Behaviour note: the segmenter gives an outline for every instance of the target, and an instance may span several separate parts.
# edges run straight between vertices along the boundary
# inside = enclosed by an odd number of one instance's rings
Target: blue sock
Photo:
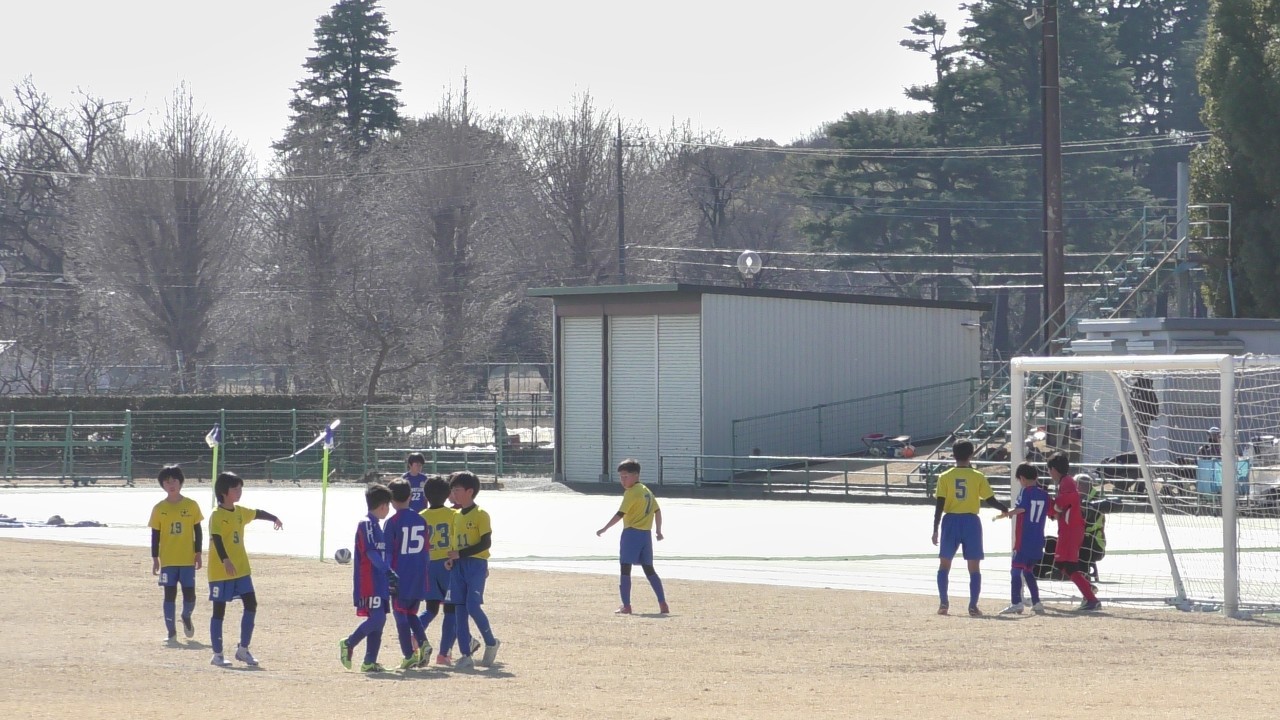
[[[1015,568],[1011,570],[1011,602],[1014,604],[1020,604],[1022,601],[1022,570]]]
[[[482,637],[486,645],[491,646],[496,644],[496,640],[491,630],[490,623],[486,614],[478,603],[469,603],[466,607],[466,612],[475,622],[477,630]]]
[[[250,646],[254,629],[256,612],[245,612],[242,617],[240,637],[240,646],[247,648]]]
[[[189,601],[184,600],[183,604],[182,615],[183,619],[190,619],[194,610],[195,604],[196,604],[194,599]]]
[[[937,583],[940,599],[940,603],[943,607],[949,605],[948,596],[948,571],[940,568],[937,572]]]
[[[620,576],[620,584],[619,586],[622,605],[627,606],[631,605],[631,596],[632,580],[630,575]]]
[[[471,639],[468,615],[467,610],[465,606],[455,606],[454,616],[456,633],[460,656],[470,655],[470,649]]]
[[[1028,588],[1031,601],[1034,604],[1039,604],[1040,600],[1037,581],[1033,572],[1029,571],[1023,571],[1023,576]]]
[[[981,576],[980,572],[970,572],[970,607],[975,607],[977,606],[981,588]]]
[[[211,643],[214,654],[223,654],[223,618],[213,615],[210,620],[210,633]]]
[[[435,610],[429,609],[423,612],[419,617],[420,624],[425,630],[440,612],[438,606]]]
[[[417,643],[419,647],[423,646],[428,644],[426,636],[425,629],[418,616],[410,614],[407,618],[410,631]]]
[[[381,626],[376,632],[369,634],[366,641],[366,649],[364,663],[369,664],[376,663],[379,652],[383,634]]]
[[[438,652],[446,656],[451,655],[452,648],[457,638],[457,630],[456,621],[452,613],[446,613],[442,619],[440,647]]]
[[[666,602],[662,583],[660,577],[656,574],[646,576],[654,591],[658,601],[661,604],[665,604]]]
[[[164,620],[168,635],[172,638],[176,633],[175,615],[176,607],[176,603],[172,601],[163,601],[163,608]]]
[[[408,615],[398,612],[393,614],[396,626],[398,640],[402,652],[402,656],[408,658],[413,654],[412,639],[410,632]]]
[[[386,613],[384,609],[369,610],[369,614],[353,634],[348,639],[348,646],[352,648],[362,640],[366,640],[366,646],[364,663],[368,664],[376,662],[380,648],[386,617]]]

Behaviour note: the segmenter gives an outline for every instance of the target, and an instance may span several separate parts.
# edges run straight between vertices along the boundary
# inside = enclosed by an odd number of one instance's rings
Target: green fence
[[[318,448],[293,458],[293,452],[311,442],[335,417],[342,420],[330,461],[331,480],[358,480],[372,473],[403,473],[404,455],[415,450],[433,458],[432,471],[442,473],[465,468],[495,478],[519,474],[551,476],[553,436],[550,404],[531,403],[455,405],[371,405],[352,410],[241,410],[74,412],[11,412],[3,414],[3,477],[9,482],[46,480],[77,485],[112,480],[132,484],[134,478],[154,478],[162,465],[181,463],[189,478],[208,479],[211,455],[204,436],[216,425],[223,429],[219,465],[249,478],[298,483],[321,479]]]

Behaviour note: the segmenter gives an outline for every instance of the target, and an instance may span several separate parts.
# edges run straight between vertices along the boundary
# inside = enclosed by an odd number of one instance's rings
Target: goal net
[[[1068,454],[1074,475],[1091,477],[1080,486],[1090,528],[1081,560],[1094,563],[1101,597],[1115,601],[1164,601],[1185,609],[1220,610],[1229,615],[1280,608],[1280,378],[1280,357],[1207,355],[1016,358],[1011,363],[1011,439],[1011,454],[1013,466],[1023,461],[1040,462],[1053,450]]]

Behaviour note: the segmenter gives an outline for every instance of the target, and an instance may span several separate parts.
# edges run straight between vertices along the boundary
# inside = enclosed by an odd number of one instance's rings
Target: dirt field
[[[164,649],[160,590],[154,585],[146,550],[0,539],[0,657],[7,669],[0,696],[5,718],[310,718],[345,717],[648,718],[1049,717],[1128,718],[1271,717],[1275,703],[1272,685],[1280,630],[1275,621],[1240,621],[1160,610],[1113,609],[1085,618],[1053,608],[1045,617],[938,617],[932,597],[673,581],[666,583],[673,615],[613,616],[616,580],[606,577],[493,569],[487,608],[503,647],[496,668],[472,672],[428,670],[367,676],[344,670],[336,659],[336,641],[354,628],[349,568],[300,559],[255,556],[253,577],[261,601],[253,648],[262,669],[210,667],[206,584],[198,581],[197,636],[186,649]],[[389,622],[381,660],[391,666],[400,654]],[[637,576],[636,611],[655,607],[647,584]],[[226,634],[233,648],[241,614],[238,603],[229,607]],[[1007,583],[1004,572],[987,571],[986,582]],[[438,625],[428,632],[438,642]]]

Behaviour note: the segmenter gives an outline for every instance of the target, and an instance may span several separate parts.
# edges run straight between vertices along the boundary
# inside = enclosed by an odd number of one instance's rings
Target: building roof
[[[680,283],[661,284],[607,285],[540,288],[527,289],[527,296],[552,298],[559,302],[571,302],[576,299],[593,302],[598,301],[604,296],[651,294],[670,294],[686,296],[696,296],[714,294],[858,304],[962,310],[987,311],[990,307],[989,303],[954,301],[945,301],[825,292],[748,288]]]
[[[1078,328],[1081,333],[1103,333],[1114,332],[1123,333],[1185,331],[1209,332],[1256,331],[1273,331],[1280,330],[1280,319],[1240,318],[1171,318],[1156,317],[1146,318],[1087,319],[1079,321]]]

